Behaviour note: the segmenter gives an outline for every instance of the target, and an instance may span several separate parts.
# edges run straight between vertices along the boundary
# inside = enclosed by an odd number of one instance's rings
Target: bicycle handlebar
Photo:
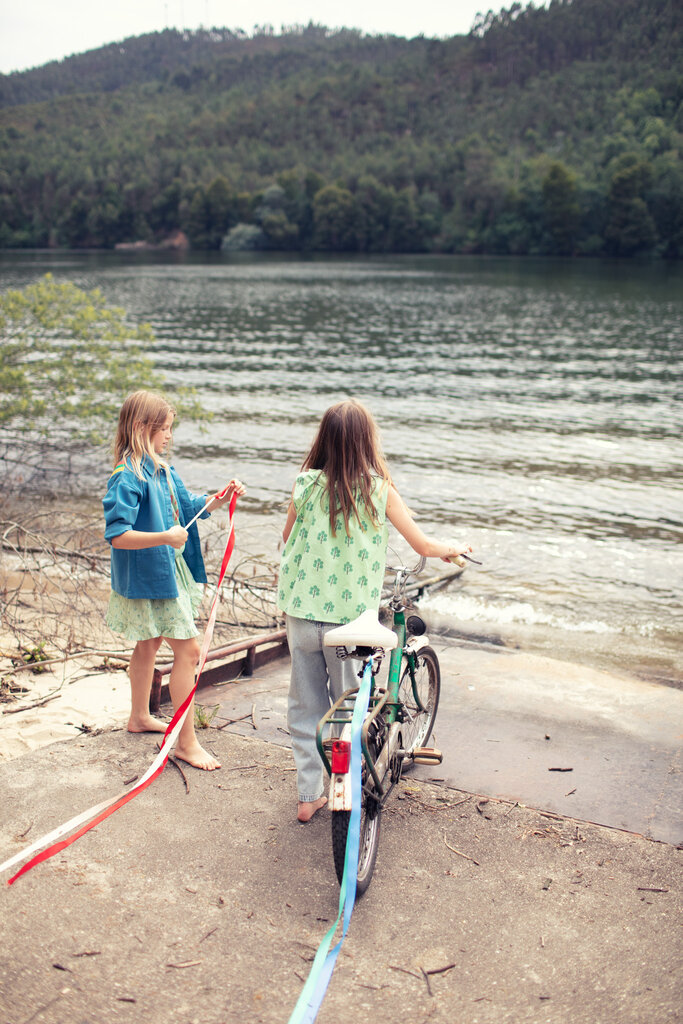
[[[396,567],[386,566],[386,572],[390,572],[395,574],[404,573],[406,576],[411,575],[417,575],[423,570],[426,563],[426,557],[421,555],[414,567],[400,566]]]

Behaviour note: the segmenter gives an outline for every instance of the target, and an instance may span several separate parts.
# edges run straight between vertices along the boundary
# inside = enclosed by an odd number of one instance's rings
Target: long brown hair
[[[151,443],[152,435],[164,426],[170,414],[175,417],[175,411],[163,397],[153,392],[141,390],[128,395],[120,411],[117,430],[113,445],[113,453],[114,467],[124,461],[129,463],[137,476],[142,477],[141,463],[145,455],[152,459],[156,470],[167,464],[155,453]]]
[[[331,406],[323,415],[315,440],[302,466],[304,470],[317,469],[325,473],[327,480],[325,488],[329,501],[329,515],[331,531],[335,536],[337,517],[342,514],[347,535],[349,535],[349,520],[352,514],[360,521],[358,502],[362,502],[373,523],[377,526],[377,512],[372,497],[375,477],[379,477],[389,485],[391,478],[382,453],[377,426],[370,412],[357,400],[347,400]]]

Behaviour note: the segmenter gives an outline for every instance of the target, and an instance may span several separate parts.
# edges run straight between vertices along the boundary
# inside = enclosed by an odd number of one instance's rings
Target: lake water
[[[482,563],[424,603],[441,623],[469,638],[485,637],[575,661],[622,668],[662,682],[683,686],[683,403],[682,266],[442,257],[308,260],[290,257],[157,257],[116,254],[0,254],[0,288],[21,287],[48,271],[83,288],[100,287],[107,300],[152,325],[156,335],[155,360],[172,380],[194,385],[213,418],[206,433],[184,422],[176,432],[176,462],[189,485],[199,488],[217,486],[236,473],[249,485],[243,508],[273,536],[299,465],[327,405],[353,395],[370,406],[379,423],[395,483],[427,532],[470,541]]]

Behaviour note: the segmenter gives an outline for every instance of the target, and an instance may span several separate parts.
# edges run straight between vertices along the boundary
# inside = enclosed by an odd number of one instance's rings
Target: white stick
[[[189,531],[190,526],[194,524],[195,522],[202,514],[207,508],[214,496],[212,495],[207,501],[202,509],[195,515],[191,521],[184,526],[185,531]]]
[[[222,498],[226,493],[229,487],[226,487],[219,493],[210,497],[209,498],[203,507],[184,527],[187,532],[189,529],[208,507],[209,504],[216,498]]]

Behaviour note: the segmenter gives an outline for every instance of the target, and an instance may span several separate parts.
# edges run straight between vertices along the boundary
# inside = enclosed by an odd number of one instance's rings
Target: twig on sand
[[[185,785],[186,793],[189,793],[190,790],[188,781],[183,770],[177,760],[173,755],[169,754],[168,759],[174,766],[179,772],[183,780]]]
[[[415,972],[397,965],[388,965],[389,969],[402,972],[410,975],[419,979],[421,975]]]
[[[93,650],[83,649],[56,658],[38,662],[32,661],[17,665],[12,667],[11,672],[15,674],[23,671],[34,670],[38,667],[41,671],[45,668],[79,658],[101,658],[124,662],[128,664],[131,658],[131,654],[99,650]]]
[[[7,714],[13,714],[43,706],[49,702],[55,699],[59,696],[59,692],[56,692],[40,700],[27,705],[23,705],[19,707],[3,709],[1,713],[4,715]]]
[[[478,862],[473,858],[459,851],[450,845],[447,841],[444,834],[444,842],[447,848],[459,856],[470,861],[476,865],[476,866],[480,866],[479,862]]]
[[[456,963],[451,963],[442,967],[430,969],[424,972],[428,975],[434,975],[444,973],[456,967]]]
[[[251,712],[243,715],[232,719],[228,719],[215,728],[219,731],[225,728],[229,725],[242,721],[251,717],[253,713],[253,708]]]

